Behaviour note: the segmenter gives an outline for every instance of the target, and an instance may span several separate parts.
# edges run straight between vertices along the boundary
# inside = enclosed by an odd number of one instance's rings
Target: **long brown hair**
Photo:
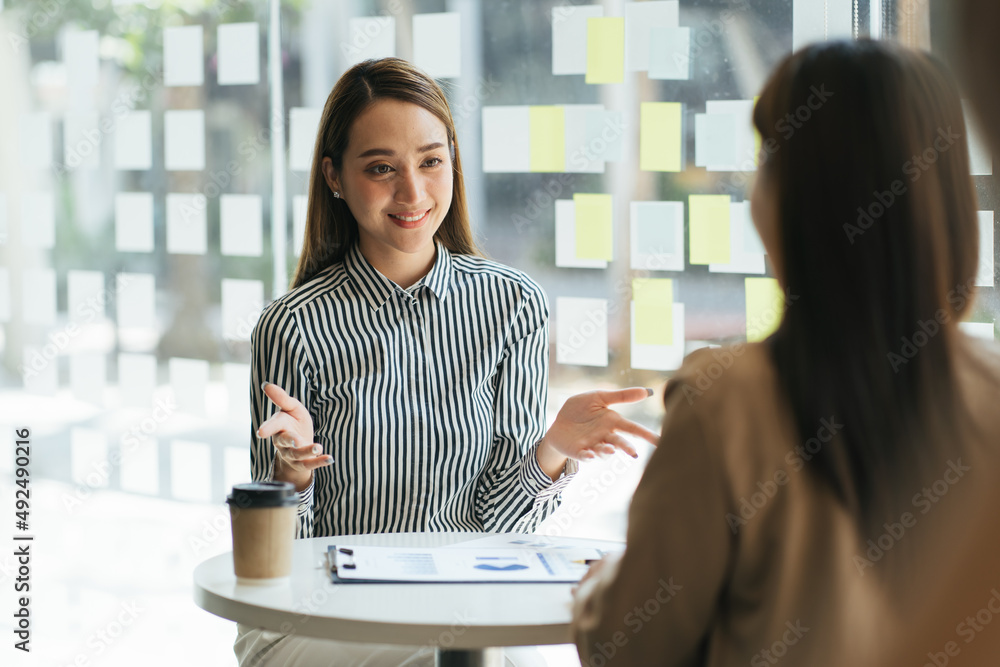
[[[939,460],[956,437],[954,430],[961,407],[952,374],[951,352],[959,318],[970,308],[978,257],[978,227],[961,101],[952,75],[931,55],[883,43],[865,40],[811,46],[790,56],[777,67],[755,107],[754,122],[765,146],[761,168],[775,185],[782,275],[787,291],[796,296],[769,342],[782,385],[790,400],[801,442],[815,436],[823,417],[844,425],[834,442],[823,447],[810,465],[857,517],[861,531],[878,530],[884,520],[898,519],[932,460]]]
[[[304,241],[302,251],[292,283],[292,288],[302,285],[322,270],[343,260],[346,253],[358,238],[357,222],[344,201],[333,197],[322,171],[322,160],[329,156],[338,172],[341,168],[354,120],[379,99],[393,99],[418,105],[435,115],[445,126],[451,150],[453,181],[451,206],[434,237],[453,253],[481,255],[472,234],[466,201],[460,156],[453,119],[444,93],[434,80],[408,62],[397,57],[365,61],[354,66],[341,76],[326,100],[317,135],[310,180]]]

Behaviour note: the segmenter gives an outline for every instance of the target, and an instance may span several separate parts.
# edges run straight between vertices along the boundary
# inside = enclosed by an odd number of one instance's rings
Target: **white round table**
[[[401,645],[434,645],[438,665],[502,665],[502,649],[495,647],[570,643],[571,585],[554,583],[454,584],[334,584],[328,571],[326,555],[328,545],[343,544],[413,547],[442,546],[486,537],[484,533],[401,533],[339,536],[296,540],[293,549],[293,570],[289,583],[263,586],[237,585],[231,551],[204,561],[194,571],[196,605],[223,618],[272,631],[333,640]],[[587,539],[594,548],[621,550],[622,543]]]

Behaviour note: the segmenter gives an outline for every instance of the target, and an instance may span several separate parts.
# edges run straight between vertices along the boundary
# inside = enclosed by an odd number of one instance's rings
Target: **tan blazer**
[[[573,635],[584,666],[652,665],[870,665],[908,640],[928,601],[929,577],[956,570],[960,557],[947,547],[963,532],[967,515],[1000,479],[1000,354],[996,345],[961,337],[956,346],[957,381],[983,437],[965,444],[962,456],[947,460],[927,484],[914,482],[912,501],[897,520],[887,522],[883,533],[860,539],[853,520],[829,490],[809,473],[807,461],[843,427],[832,414],[816,424],[815,437],[801,443],[766,347],[757,343],[692,353],[668,387],[661,443],[649,461],[630,505],[626,552],[605,564],[578,592],[574,607]]]

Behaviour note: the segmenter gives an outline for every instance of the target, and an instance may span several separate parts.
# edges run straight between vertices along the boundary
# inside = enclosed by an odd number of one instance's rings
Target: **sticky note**
[[[458,78],[461,74],[461,16],[458,12],[418,14],[413,16],[413,61],[416,66],[422,69],[433,78]]]
[[[22,305],[23,321],[27,324],[52,325],[56,324],[57,290],[55,270],[44,268],[28,268],[23,270],[22,279]]]
[[[962,101],[967,133],[967,141],[970,159],[971,175],[993,175],[993,161],[991,152],[983,138],[976,113],[967,101]]]
[[[659,80],[689,80],[691,67],[691,29],[687,27],[654,27],[650,29],[649,78]]]
[[[104,488],[109,486],[109,475],[107,471],[112,467],[108,463],[108,441],[107,434],[102,430],[78,427],[71,427],[70,432],[70,475],[73,482],[91,488]]]
[[[21,113],[18,136],[19,148],[19,164],[21,168],[44,169],[52,167],[53,147],[53,128],[51,115],[47,112]]]
[[[635,341],[643,345],[671,345],[673,341],[672,307],[673,303],[673,283],[672,279],[635,278],[632,282],[633,301],[635,305]]]
[[[152,139],[150,111],[142,110],[128,112],[122,116],[113,135],[115,160],[115,168],[131,170],[147,170],[151,168],[151,149]]]
[[[21,200],[21,243],[28,248],[51,249],[55,247],[55,206],[54,197],[51,192],[23,192]]]
[[[690,246],[689,256],[691,264],[729,264],[731,255],[730,244],[730,208],[731,198],[727,195],[690,195],[689,200],[689,224]]]
[[[251,333],[264,307],[264,294],[263,283],[258,280],[223,279],[221,289],[223,324],[223,336],[228,341],[249,341]]]
[[[587,108],[586,115],[586,147],[588,152],[595,160],[617,162],[622,160],[625,134],[627,127],[623,112],[604,110],[602,106],[595,109]]]
[[[684,271],[684,203],[663,201],[630,202],[630,217],[631,269],[643,271]]]
[[[97,84],[99,80],[99,38],[98,31],[94,30],[81,31],[77,30],[67,30],[63,36],[62,49],[68,84],[75,86],[92,86]]]
[[[258,84],[260,77],[260,44],[259,25],[255,22],[219,24],[217,33],[218,65],[218,85]]]
[[[293,237],[292,242],[293,254],[297,256],[301,255],[304,240],[307,217],[308,195],[294,195],[292,199],[292,229]]]
[[[708,129],[715,133],[724,132],[722,139],[716,139],[715,147],[720,150],[719,141],[723,142],[732,136],[732,149],[724,152],[726,162],[713,162],[709,160],[704,166],[710,171],[742,171],[751,172],[756,170],[759,147],[757,134],[752,122],[754,100],[714,100],[706,102],[706,113],[709,118],[728,115],[733,117],[732,135],[726,122],[725,130],[716,125]]]
[[[224,380],[227,391],[228,416],[244,424],[249,423],[250,415],[249,385],[250,381],[250,364],[226,363],[223,367]]]
[[[164,113],[165,166],[166,170],[203,170],[205,166],[205,131],[203,110],[169,110]]]
[[[395,44],[395,18],[390,16],[353,18],[348,20],[348,36],[347,41],[340,44],[340,51],[345,60],[348,67],[368,59],[379,59],[396,55]]]
[[[678,103],[645,102],[640,104],[640,169],[646,171],[678,172],[682,170],[682,105]]]
[[[76,399],[98,405],[103,405],[103,401],[106,384],[106,359],[104,354],[95,352],[78,352],[70,355],[70,384],[73,394]]]
[[[563,268],[581,268],[602,269],[607,267],[607,261],[599,259],[589,259],[577,257],[576,233],[576,206],[574,200],[555,200],[555,209],[556,266]]]
[[[565,172],[565,118],[563,108],[558,106],[530,106],[529,111],[530,164],[531,172]]]
[[[109,293],[105,293],[105,277],[101,271],[79,270],[69,270],[67,274],[68,316],[71,321],[84,324],[96,321],[104,318],[106,313],[105,306],[114,296]]]
[[[7,268],[0,267],[0,322],[9,322],[11,318],[11,297],[9,272]]]
[[[747,337],[748,342],[762,341],[777,329],[783,316],[784,306],[784,295],[776,279],[770,278],[749,278],[745,279],[746,305]]]
[[[644,2],[629,2],[625,4],[625,69],[629,71],[646,71],[650,69],[650,57],[653,46],[651,39],[651,28],[675,28],[679,26],[679,2],[675,0],[649,0]]]
[[[567,297],[557,297],[556,304],[557,361],[561,364],[603,367],[608,366],[608,334],[607,299],[602,299]]]
[[[155,329],[155,277],[151,274],[129,273],[119,273],[116,280],[117,290],[117,322],[119,329],[135,328],[140,329]]]
[[[792,50],[796,51],[802,47],[813,42],[853,38],[853,0],[792,0]]]
[[[260,195],[222,195],[220,199],[221,251],[223,255],[246,256],[260,256],[262,252],[262,204]]]
[[[587,19],[603,16],[603,7],[599,5],[587,5],[575,6],[561,3],[551,9],[552,36],[552,75],[587,74]]]
[[[204,78],[203,35],[203,29],[201,25],[183,26],[165,28],[163,32],[163,82],[165,86],[197,86],[203,84]]]
[[[100,166],[101,143],[104,135],[99,129],[99,118],[97,112],[68,112],[65,118],[64,131],[64,165],[71,170],[79,168],[93,169]]]
[[[986,286],[993,287],[995,283],[995,268],[994,261],[995,257],[994,216],[994,211],[978,211],[978,217],[980,244],[980,250],[976,286]]]
[[[223,473],[224,489],[230,489],[236,484],[246,483],[250,481],[250,456],[249,447],[244,448],[234,447],[225,447],[223,451],[223,464],[224,468]],[[249,421],[249,411],[246,417]]]
[[[531,159],[530,127],[530,106],[496,106],[482,108],[483,156],[483,172],[488,173],[509,173],[530,171]]]
[[[183,254],[205,254],[207,246],[207,201],[204,194],[171,193],[166,195],[167,249],[168,253]]]
[[[126,492],[159,495],[159,446],[156,439],[148,437],[144,437],[129,441],[123,448],[119,476],[121,489]]]
[[[576,257],[582,259],[597,259],[608,261],[613,260],[613,205],[612,194],[575,193],[574,197],[576,232]]]
[[[157,377],[157,367],[156,356],[149,354],[121,353],[118,356],[118,380],[120,399],[123,407],[131,407],[148,408],[152,406]]]
[[[26,344],[23,349],[23,364],[25,371],[22,375],[25,389],[28,393],[49,396],[54,395],[58,388],[58,358],[53,359],[42,354],[42,348]]]
[[[681,367],[685,354],[685,332],[684,303],[673,303],[671,310],[673,341],[671,345],[647,345],[640,343],[636,340],[636,305],[633,301],[630,305],[631,356],[630,363],[631,368],[636,369],[663,371],[675,370]]]
[[[170,382],[178,409],[184,412],[195,415],[205,415],[206,396],[209,377],[209,364],[206,360],[173,357],[169,359],[168,366]]]
[[[733,171],[737,162],[736,125],[736,118],[731,114],[696,114],[695,123],[696,166],[707,167],[711,170],[721,170],[720,167],[730,167]]]
[[[753,227],[750,211],[750,205],[748,201],[730,204],[730,261],[726,263],[713,263],[709,265],[709,272],[719,273],[764,274],[766,270],[763,251],[746,250],[746,237],[751,235],[756,239],[756,232]]]
[[[587,37],[586,84],[620,83],[624,81],[625,37],[625,18],[614,17],[606,18],[587,18]]]
[[[991,322],[961,322],[959,325],[960,329],[971,336],[988,340],[993,340],[996,338],[995,333],[995,324]]]
[[[311,171],[312,165],[314,145],[316,141],[322,109],[316,108],[291,108],[289,114],[289,169],[296,171]]]
[[[213,500],[212,489],[212,460],[210,447],[207,443],[177,439],[170,442],[171,486],[171,494],[174,499],[201,502],[209,502]]]
[[[144,192],[126,192],[115,194],[115,229],[116,249],[121,252],[152,252],[154,248],[153,201],[152,193]]]

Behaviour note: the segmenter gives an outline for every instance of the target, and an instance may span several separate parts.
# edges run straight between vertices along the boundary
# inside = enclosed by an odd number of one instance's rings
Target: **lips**
[[[423,224],[429,215],[430,209],[426,209],[421,211],[406,211],[397,213],[387,214],[393,223],[403,228],[408,229],[418,227]]]

